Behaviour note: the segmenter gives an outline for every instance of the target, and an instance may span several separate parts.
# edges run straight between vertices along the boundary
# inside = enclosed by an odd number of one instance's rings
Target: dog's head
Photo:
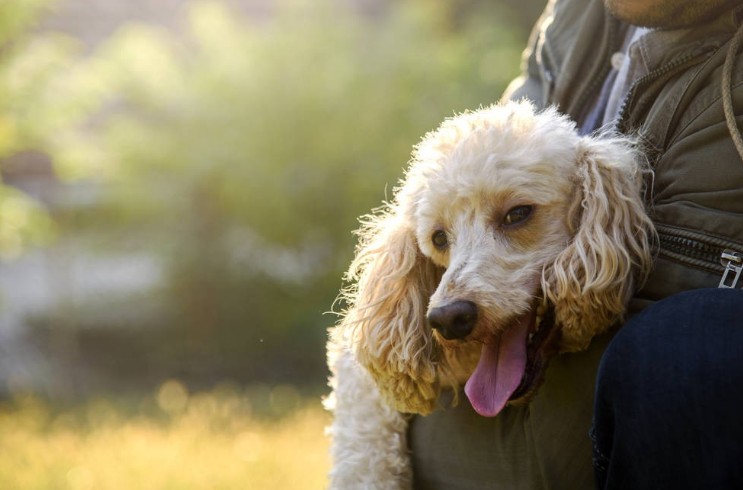
[[[630,294],[649,268],[652,227],[642,204],[643,171],[636,151],[626,138],[579,137],[571,121],[552,110],[537,113],[528,103],[509,103],[454,117],[425,137],[415,150],[412,163],[391,204],[367,219],[360,232],[360,244],[347,278],[353,283],[347,295],[351,304],[341,324],[352,340],[358,359],[374,377],[387,401],[402,412],[427,413],[435,407],[441,386],[466,382],[465,391],[474,408],[483,415],[495,416],[506,403],[528,398],[540,384],[547,360],[556,352],[586,349],[592,338],[620,319]]]

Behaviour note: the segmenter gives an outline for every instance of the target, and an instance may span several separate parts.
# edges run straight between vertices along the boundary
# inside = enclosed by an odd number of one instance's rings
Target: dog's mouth
[[[548,362],[557,352],[559,336],[559,329],[555,328],[553,312],[550,308],[540,315],[535,307],[525,314],[517,318],[501,333],[491,335],[483,344],[481,355],[476,368],[465,385],[465,393],[476,412],[483,416],[492,417],[496,415],[509,403],[516,403],[527,400],[533,396],[543,381]]]

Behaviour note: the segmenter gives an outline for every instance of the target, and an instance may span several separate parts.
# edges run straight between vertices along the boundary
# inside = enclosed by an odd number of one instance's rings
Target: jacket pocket
[[[656,224],[659,241],[659,257],[683,266],[715,274],[719,279],[718,287],[741,287],[743,282],[741,271],[743,271],[743,244],[729,239],[709,235],[693,230],[662,224]]]

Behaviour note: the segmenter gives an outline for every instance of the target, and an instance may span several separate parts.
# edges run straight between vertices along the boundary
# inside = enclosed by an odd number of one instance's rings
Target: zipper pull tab
[[[721,255],[721,263],[725,268],[722,278],[719,284],[718,288],[736,288],[739,280],[743,271],[743,255],[730,249],[725,249]]]

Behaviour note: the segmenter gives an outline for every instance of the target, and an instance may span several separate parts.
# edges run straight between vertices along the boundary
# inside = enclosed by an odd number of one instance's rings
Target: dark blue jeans
[[[604,354],[598,371],[592,435],[594,445],[594,464],[597,486],[600,490],[685,489],[743,489],[743,290],[721,289],[705,289],[682,293],[660,301],[629,320],[611,342]]]

